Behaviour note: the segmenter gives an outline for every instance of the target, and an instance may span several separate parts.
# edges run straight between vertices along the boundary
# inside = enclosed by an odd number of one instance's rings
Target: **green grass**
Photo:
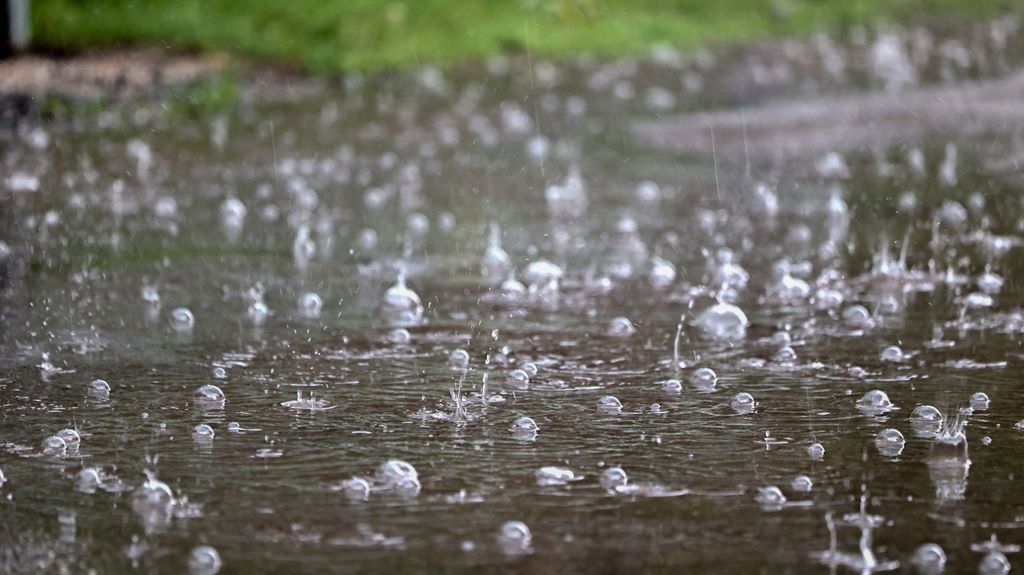
[[[282,63],[321,73],[411,66],[420,63],[448,64],[462,60],[484,58],[503,52],[528,49],[534,53],[553,56],[580,53],[603,55],[643,53],[654,43],[668,42],[685,49],[716,42],[805,34],[821,29],[836,29],[858,23],[905,22],[925,16],[982,18],[1010,10],[1021,11],[1018,0],[33,0],[34,39],[39,46],[61,50],[127,44],[147,44],[207,51],[224,51],[262,61]]]

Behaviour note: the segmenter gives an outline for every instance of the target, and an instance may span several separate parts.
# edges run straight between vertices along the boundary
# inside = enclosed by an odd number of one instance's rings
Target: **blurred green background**
[[[529,49],[532,53],[555,56],[578,53],[615,55],[647,52],[652,44],[666,41],[684,49],[706,44],[780,36],[802,36],[818,30],[839,30],[855,24],[906,23],[924,19],[986,18],[1008,11],[1023,11],[1020,0],[340,0],[33,0],[34,41],[37,47],[55,50],[76,50],[96,46],[140,44],[228,53],[320,73],[412,66],[421,63],[445,64]]]

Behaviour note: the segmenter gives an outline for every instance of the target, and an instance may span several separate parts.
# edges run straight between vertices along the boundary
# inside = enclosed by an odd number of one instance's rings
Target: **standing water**
[[[687,55],[660,46],[649,59],[548,61],[505,57],[482,65],[345,81],[272,103],[249,99],[225,116],[185,118],[144,102],[113,106],[94,118],[26,124],[0,136],[0,572],[532,572],[647,572],[819,573],[834,569],[969,572],[1015,564],[1023,526],[1019,462],[1024,451],[1024,301],[1023,118],[1016,112],[1022,45],[1015,23],[999,20],[956,32],[910,29]],[[784,103],[812,99],[806,106],[886,112],[867,132],[839,123],[839,112],[797,126]],[[704,128],[706,103],[715,103],[716,142]],[[930,107],[920,112],[899,108],[906,100]]]

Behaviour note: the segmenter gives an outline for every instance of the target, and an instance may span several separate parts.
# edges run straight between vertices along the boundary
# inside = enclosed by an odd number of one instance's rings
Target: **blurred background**
[[[287,2],[272,0],[3,0],[9,22],[8,46],[28,47],[27,35],[19,30],[30,27],[32,50],[63,54],[101,47],[150,46],[207,52],[226,52],[245,59],[281,64],[317,73],[413,66],[425,63],[443,64],[526,51],[552,56],[575,54],[620,55],[646,53],[652,44],[667,43],[682,48],[733,41],[782,36],[804,36],[816,31],[835,31],[857,25],[988,18],[1021,9],[1021,3],[1010,0],[466,0],[455,2],[443,0],[394,1],[390,0],[294,0]]]

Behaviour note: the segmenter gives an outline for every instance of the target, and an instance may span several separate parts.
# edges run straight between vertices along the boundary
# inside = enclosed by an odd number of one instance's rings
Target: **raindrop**
[[[682,390],[682,385],[680,381],[676,379],[669,379],[661,382],[662,389],[667,393],[680,393]]]
[[[215,433],[211,426],[207,424],[198,424],[193,429],[192,435],[194,440],[201,442],[212,441],[215,435]]]
[[[600,398],[597,402],[598,411],[611,412],[618,412],[622,410],[623,406],[620,400],[614,396],[607,395]]]

